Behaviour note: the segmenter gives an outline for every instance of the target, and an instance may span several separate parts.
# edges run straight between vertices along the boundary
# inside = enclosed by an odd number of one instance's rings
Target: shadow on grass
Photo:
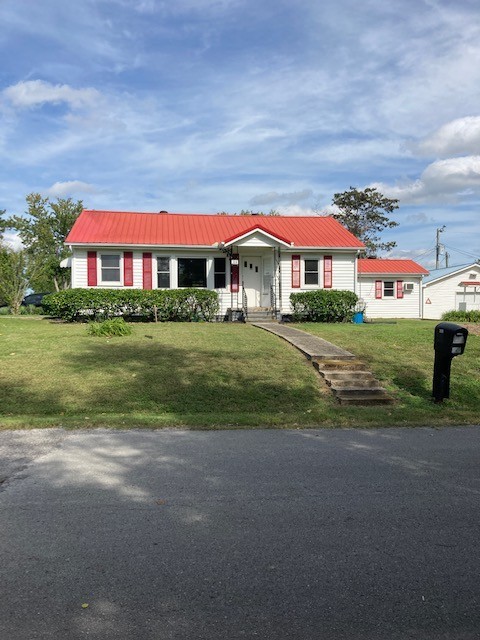
[[[257,362],[251,352],[236,351],[234,344],[230,351],[200,349],[194,344],[179,348],[146,339],[143,343],[113,340],[109,342],[91,341],[75,352],[61,355],[58,393],[50,391],[45,394],[33,391],[21,382],[17,381],[14,388],[10,385],[4,389],[3,415],[85,415],[147,413],[153,416],[164,414],[180,416],[201,414],[215,416],[227,421],[230,413],[234,421],[234,414],[266,414],[270,413],[291,415],[303,412],[318,405],[318,390],[314,376],[299,381],[296,376],[275,378],[267,361]]]

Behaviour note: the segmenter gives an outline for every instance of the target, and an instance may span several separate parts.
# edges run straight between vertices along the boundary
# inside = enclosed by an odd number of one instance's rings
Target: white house
[[[291,292],[325,288],[356,291],[357,277],[357,254],[363,247],[362,243],[333,218],[316,216],[305,217],[206,215],[96,211],[86,210],[79,216],[66,240],[72,251],[72,287],[126,287],[150,289],[161,288],[202,287],[218,291],[222,315],[229,309],[268,309],[285,314],[291,312],[289,297]]]
[[[421,285],[423,276],[429,274],[427,270],[412,260],[402,259],[372,259],[364,258],[358,260],[358,286],[357,295],[366,303],[366,316],[370,318],[421,318]]]
[[[477,262],[451,267],[433,270],[423,280],[423,319],[440,319],[443,313],[454,310],[480,310],[480,264]]]
[[[230,310],[270,310],[275,314],[291,314],[290,293],[322,288],[353,291],[366,301],[368,317],[421,317],[420,284],[422,275],[429,272],[410,260],[360,260],[359,255],[365,246],[337,221],[330,216],[310,216],[306,217],[206,215],[97,211],[83,210],[65,241],[72,249],[72,287],[163,289],[167,288],[202,287],[218,291],[222,316]]]

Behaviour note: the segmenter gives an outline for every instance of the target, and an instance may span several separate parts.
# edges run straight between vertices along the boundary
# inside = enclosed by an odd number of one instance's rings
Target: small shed
[[[475,262],[456,266],[433,270],[424,278],[422,290],[423,306],[423,319],[440,319],[443,313],[454,310],[468,311],[475,310],[480,310],[480,266],[479,262]]]
[[[426,269],[411,259],[379,259],[365,258],[358,260],[358,288],[357,293],[366,305],[366,315],[370,318],[414,318],[419,319],[421,315],[421,287],[422,277],[429,273]]]

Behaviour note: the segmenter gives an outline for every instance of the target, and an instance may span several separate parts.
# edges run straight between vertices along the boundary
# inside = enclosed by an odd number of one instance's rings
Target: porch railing
[[[248,300],[244,285],[244,281],[242,279],[242,309],[244,317],[245,322],[246,321],[248,316]]]
[[[273,284],[271,284],[270,287],[270,304],[272,316],[276,318],[277,314],[276,295],[275,288]]]

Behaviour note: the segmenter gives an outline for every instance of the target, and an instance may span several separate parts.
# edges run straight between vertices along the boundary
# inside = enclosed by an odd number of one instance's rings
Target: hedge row
[[[290,294],[290,300],[292,305],[294,320],[318,322],[343,322],[352,320],[358,298],[356,294],[350,291],[342,291],[331,289],[313,290],[312,291],[295,293]]]
[[[456,321],[463,322],[480,323],[480,311],[476,310],[471,311],[450,311],[443,314],[441,319],[447,321]]]
[[[214,319],[219,309],[218,296],[216,292],[202,289],[189,288],[176,290],[104,289],[71,289],[52,294],[43,298],[42,303],[45,313],[68,321],[91,320],[103,320],[121,316],[126,319],[139,318],[143,320],[174,321],[210,321]]]

